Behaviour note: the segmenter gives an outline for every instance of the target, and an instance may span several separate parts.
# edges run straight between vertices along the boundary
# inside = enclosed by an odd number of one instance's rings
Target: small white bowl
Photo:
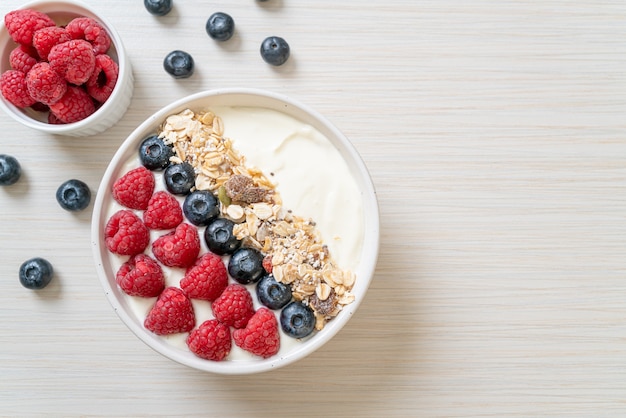
[[[119,76],[115,87],[111,95],[107,100],[95,113],[80,121],[73,123],[59,125],[47,123],[47,113],[35,111],[29,108],[21,109],[15,106],[0,95],[0,107],[10,116],[24,125],[36,130],[52,134],[79,137],[93,135],[104,131],[113,125],[124,115],[132,98],[134,83],[131,65],[126,53],[122,40],[116,30],[109,22],[86,5],[78,1],[36,1],[23,5],[20,9],[33,9],[47,14],[59,25],[64,25],[74,18],[83,16],[91,18],[97,21],[107,30],[112,42],[108,53],[119,65]],[[0,74],[10,69],[9,58],[10,53],[17,45],[11,38],[2,20],[0,27]]]
[[[178,100],[155,113],[139,126],[123,143],[113,158],[104,175],[95,200],[92,222],[92,247],[99,278],[109,301],[118,315],[134,334],[157,352],[179,363],[201,370],[223,374],[250,374],[274,369],[289,364],[310,354],[327,342],[347,323],[364,298],[375,270],[379,248],[379,216],[377,199],[373,185],[366,167],[354,147],[344,135],[325,118],[310,108],[285,96],[257,89],[227,89],[203,92]],[[104,229],[114,203],[111,194],[113,183],[127,170],[139,164],[138,149],[144,138],[155,133],[168,116],[189,109],[196,111],[207,110],[222,106],[238,106],[269,109],[283,113],[313,127],[325,136],[336,149],[345,162],[360,192],[363,223],[363,237],[358,258],[354,272],[357,278],[352,291],[356,300],[347,306],[319,332],[297,344],[287,344],[287,350],[267,359],[226,360],[219,362],[208,361],[197,357],[187,349],[173,346],[164,338],[147,331],[127,297],[116,284],[115,276],[119,258],[109,252],[104,244]],[[135,159],[136,163],[129,163]]]

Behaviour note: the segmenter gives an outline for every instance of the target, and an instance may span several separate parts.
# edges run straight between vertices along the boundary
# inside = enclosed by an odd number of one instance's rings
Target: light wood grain
[[[120,123],[105,133],[86,139],[49,137],[24,128],[5,115],[0,115],[1,153],[14,154],[23,164],[26,176],[18,185],[0,190],[0,279],[0,416],[204,416],[235,417],[406,416],[435,417],[626,416],[626,2],[614,0],[581,1],[389,0],[382,2],[254,0],[176,2],[174,13],[162,19],[146,13],[141,1],[91,1],[120,31],[135,69],[136,89],[130,108]],[[376,276],[361,308],[341,333],[318,352],[292,366],[266,374],[244,377],[222,377],[190,370],[166,360],[135,338],[118,319],[102,293],[91,258],[89,228],[91,209],[76,216],[62,211],[53,199],[57,185],[69,178],[83,178],[94,190],[118,145],[142,120],[162,106],[189,93],[220,87],[258,87],[288,94],[327,115],[354,143],[371,171],[380,198],[382,245]],[[39,294],[20,288],[16,273],[22,261],[36,255],[48,258],[59,272],[54,284]],[[294,56],[284,68],[274,69],[264,64],[257,53],[262,38],[280,34],[290,42]],[[185,49],[196,57],[197,74],[189,80],[172,80],[161,68],[162,57],[172,49]],[[228,44],[218,45],[204,33],[205,19],[218,9],[233,15],[238,33]],[[3,15],[22,2],[4,0],[0,6]]]

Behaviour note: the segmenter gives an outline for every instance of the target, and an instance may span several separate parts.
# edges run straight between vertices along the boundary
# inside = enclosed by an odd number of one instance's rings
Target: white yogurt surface
[[[299,216],[313,219],[331,253],[341,268],[355,271],[358,264],[363,243],[364,225],[361,193],[344,160],[329,140],[314,128],[280,112],[263,108],[241,107],[215,107],[210,110],[223,119],[225,130],[224,136],[231,139],[234,147],[246,158],[247,165],[261,169],[268,178],[274,181],[283,200],[283,206]],[[143,298],[124,295],[141,324],[157,298]],[[213,317],[209,301],[192,300],[197,325]],[[178,286],[184,274],[184,269],[163,267],[167,286]],[[227,360],[259,359],[259,358],[242,350],[234,344]],[[187,333],[161,337],[181,349],[187,350],[186,343]],[[281,329],[281,347],[278,355],[286,353],[299,341],[283,334]],[[137,156],[128,161],[120,172],[122,175],[140,164]],[[111,255],[114,272],[129,258]],[[156,191],[165,189],[162,172],[154,172],[156,181]],[[123,207],[113,200],[107,212],[107,219]],[[256,309],[261,306],[256,299],[255,285],[247,285],[253,297]],[[203,226],[199,230],[202,254],[208,251],[203,238]],[[151,243],[160,236],[171,231],[151,231]],[[142,217],[142,211],[134,211],[138,216]],[[150,245],[145,252],[151,255]],[[181,206],[184,199],[179,197]]]
[[[325,136],[315,129],[285,114],[264,108],[234,107],[215,107],[213,111],[222,118],[225,128],[224,136],[233,139],[233,145],[246,159],[248,165],[261,169],[267,177],[274,181],[283,199],[283,206],[302,217],[311,218],[315,221],[324,241],[341,268],[355,271],[358,264],[363,240],[364,225],[361,193],[341,155]]]

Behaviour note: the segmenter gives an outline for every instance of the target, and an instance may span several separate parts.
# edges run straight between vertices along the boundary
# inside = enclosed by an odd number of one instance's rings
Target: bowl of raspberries
[[[181,99],[156,112],[131,133],[116,152],[104,175],[96,195],[92,220],[92,247],[99,278],[113,309],[134,334],[158,353],[189,367],[220,374],[247,374],[274,370],[308,356],[335,336],[355,313],[366,294],[376,266],[379,243],[379,218],[376,194],[366,166],[349,140],[321,115],[309,107],[286,96],[258,89],[224,89],[201,92]]]
[[[121,39],[116,31],[104,18],[82,3],[75,1],[36,1],[5,14],[0,31],[0,107],[17,121],[31,128],[52,134],[72,136],[89,136],[105,131],[122,117],[130,103],[133,90],[133,79],[132,70]]]

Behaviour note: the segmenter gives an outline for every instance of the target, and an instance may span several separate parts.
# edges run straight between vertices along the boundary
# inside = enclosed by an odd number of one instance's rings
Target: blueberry
[[[289,304],[281,311],[280,322],[282,330],[288,335],[295,338],[304,338],[313,332],[315,325],[315,317],[311,308],[298,301],[294,301]]]
[[[176,50],[169,53],[165,58],[163,64],[164,70],[176,79],[188,78],[194,73],[194,62],[193,57],[188,53],[180,50]]]
[[[264,256],[257,250],[253,248],[243,247],[236,250],[229,259],[228,266],[228,272],[239,284],[248,284],[256,282],[259,280],[265,271],[262,264]]]
[[[188,195],[195,184],[195,171],[192,165],[186,162],[178,164],[171,164],[165,169],[164,176],[165,185],[167,190],[174,195]]]
[[[209,36],[213,39],[219,41],[225,41],[229,40],[232,36],[234,32],[235,28],[235,24],[233,18],[229,15],[225,13],[221,12],[216,12],[210,16],[206,23],[206,31]]]
[[[159,16],[163,16],[169,13],[172,9],[172,0],[144,0],[144,5],[148,12],[154,15]]]
[[[231,220],[224,218],[216,218],[207,225],[204,234],[205,241],[210,251],[218,255],[231,254],[240,247],[241,241],[236,238],[233,233],[233,228],[234,224]]]
[[[11,185],[17,182],[21,175],[21,167],[17,159],[11,156],[2,154],[0,156],[0,186]]]
[[[265,274],[257,284],[256,289],[257,296],[260,302],[267,307],[273,310],[279,309],[283,307],[291,301],[292,295],[291,287],[286,284],[277,282],[272,274]]]
[[[218,216],[220,212],[219,203],[218,199],[209,191],[203,190],[198,190],[189,194],[185,199],[183,205],[183,212],[188,221],[197,226],[206,225]]]
[[[166,168],[170,163],[170,157],[174,156],[175,154],[172,146],[165,144],[163,140],[156,135],[151,135],[143,140],[139,148],[139,155],[142,165],[150,170],[160,170]]]
[[[60,185],[56,193],[56,200],[62,208],[68,211],[80,211],[85,209],[89,205],[91,198],[91,192],[87,184],[77,179],[70,179]]]
[[[290,48],[287,42],[283,38],[276,36],[267,37],[262,43],[260,50],[261,55],[264,61],[269,64],[275,66],[279,66],[285,63],[288,59],[290,55]]]
[[[37,257],[26,261],[20,266],[19,273],[19,279],[21,284],[26,288],[35,290],[44,288],[51,282],[53,275],[53,267],[48,261],[42,258]]]

